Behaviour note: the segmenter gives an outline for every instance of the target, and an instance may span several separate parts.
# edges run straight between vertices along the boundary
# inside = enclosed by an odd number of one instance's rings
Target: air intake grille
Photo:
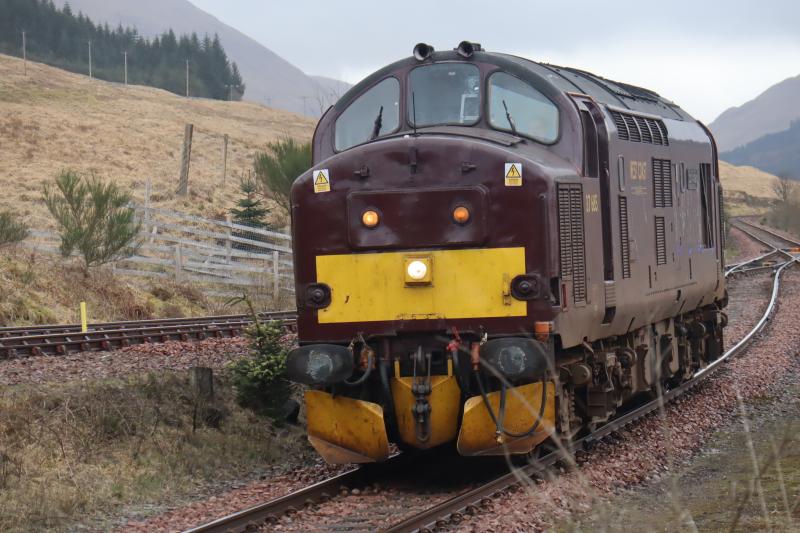
[[[656,256],[656,261],[657,265],[666,265],[667,261],[666,241],[665,218],[656,216],[658,217],[654,217],[655,223]]]
[[[615,111],[610,111],[617,129],[619,139],[634,142],[641,142],[665,146],[669,145],[667,129],[663,121]]]
[[[623,196],[619,196],[619,213],[620,235],[620,244],[622,271],[622,278],[630,278],[631,274],[630,267],[630,251],[629,234],[628,219],[627,198]]]
[[[586,302],[586,281],[582,186],[578,184],[558,184],[558,209],[561,276],[562,280],[571,280],[573,289],[573,300],[577,302]]]
[[[672,185],[671,164],[671,160],[652,158],[653,180],[653,192],[654,208],[672,207],[673,203],[672,198]]]

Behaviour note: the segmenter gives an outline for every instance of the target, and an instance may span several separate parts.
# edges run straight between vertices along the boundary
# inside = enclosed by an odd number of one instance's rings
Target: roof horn
[[[431,56],[434,51],[434,47],[425,43],[418,43],[413,50],[413,54],[415,58],[419,61],[423,61]]]
[[[455,50],[459,53],[458,54],[465,58],[469,58],[475,53],[473,52],[482,51],[482,46],[478,43],[470,42],[465,40],[461,42]]]

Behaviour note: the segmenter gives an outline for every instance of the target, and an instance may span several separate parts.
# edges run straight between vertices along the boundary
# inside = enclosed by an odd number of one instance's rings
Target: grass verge
[[[0,509],[0,531],[60,530],[78,527],[105,529],[128,508],[172,504],[230,481],[252,478],[277,461],[290,467],[308,458],[312,452],[299,428],[278,428],[237,405],[233,388],[225,377],[215,377],[215,400],[200,411],[208,413],[197,422],[197,402],[190,391],[186,374],[149,374],[99,382],[16,386],[0,388]]]

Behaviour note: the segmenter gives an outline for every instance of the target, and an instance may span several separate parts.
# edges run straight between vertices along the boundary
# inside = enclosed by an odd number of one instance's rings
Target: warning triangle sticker
[[[506,162],[504,170],[504,180],[506,186],[515,186],[517,187],[522,186],[522,178],[523,168],[521,162]]]
[[[329,192],[331,188],[330,181],[329,173],[328,169],[323,169],[313,172],[313,187],[315,193]]]

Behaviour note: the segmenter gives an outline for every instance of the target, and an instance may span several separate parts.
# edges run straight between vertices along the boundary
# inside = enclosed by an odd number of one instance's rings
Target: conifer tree
[[[235,204],[239,207],[230,209],[234,222],[242,225],[259,228],[268,227],[265,218],[269,212],[262,204],[260,199],[257,196],[258,188],[256,182],[250,177],[242,178],[240,184],[240,190],[243,195]]]
[[[93,73],[95,78],[118,82],[124,81],[123,53],[128,53],[128,83],[158,87],[181,95],[185,93],[185,61],[190,60],[190,91],[192,96],[228,99],[228,85],[235,85],[237,97],[245,92],[238,70],[227,56],[218,36],[178,35],[171,29],[152,39],[142,38],[135,29],[119,26],[114,30],[106,23],[95,23],[81,12],[75,14],[67,2],[60,11],[50,0],[0,0],[0,53],[21,57],[21,32],[26,31],[27,55],[29,59],[83,74],[88,72],[87,41],[92,41]]]

